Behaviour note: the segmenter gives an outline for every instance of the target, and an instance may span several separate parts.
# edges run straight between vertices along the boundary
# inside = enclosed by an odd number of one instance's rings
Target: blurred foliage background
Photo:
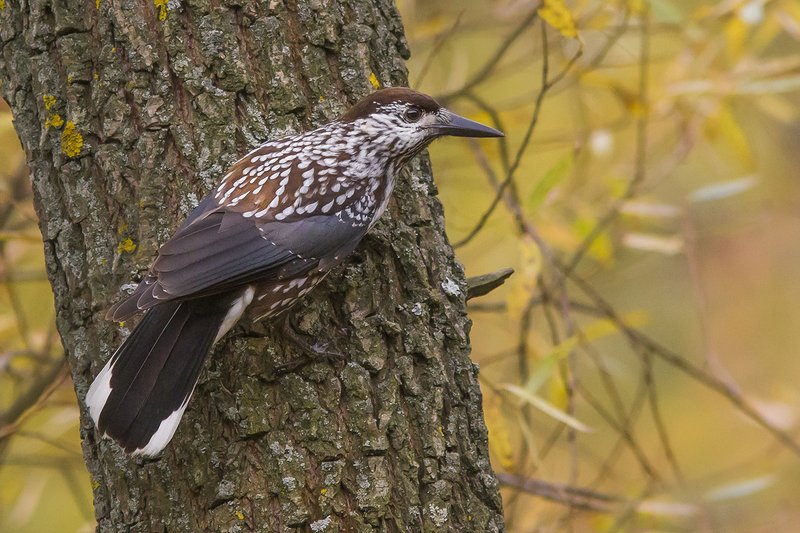
[[[794,0],[586,0],[533,2],[517,0],[398,0],[413,56],[409,65],[411,86],[437,96],[448,107],[506,131],[504,143],[453,141],[434,145],[430,151],[452,241],[470,276],[512,268],[517,272],[500,288],[471,302],[473,358],[479,365],[493,463],[502,484],[508,531],[670,531],[795,532],[800,521],[800,357],[800,179],[800,5]],[[89,480],[82,463],[75,397],[62,361],[25,165],[6,105],[0,115],[0,531],[87,531],[93,528]]]

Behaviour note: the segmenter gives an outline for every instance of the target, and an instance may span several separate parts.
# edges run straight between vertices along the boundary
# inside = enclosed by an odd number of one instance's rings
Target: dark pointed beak
[[[504,137],[503,133],[495,129],[465,118],[445,109],[441,109],[437,114],[438,119],[438,123],[433,127],[438,135],[456,136],[465,137]]]

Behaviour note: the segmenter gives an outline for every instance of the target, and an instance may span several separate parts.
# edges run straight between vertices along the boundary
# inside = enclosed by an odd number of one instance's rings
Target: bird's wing
[[[220,207],[213,209],[214,202],[204,201],[200,206],[205,212],[193,213],[170,240],[161,247],[149,273],[130,296],[110,309],[107,316],[113,320],[124,320],[136,313],[165,301],[187,299],[228,291],[233,288],[257,281],[281,280],[297,276],[316,268],[328,270],[352,252],[366,232],[366,226],[351,223],[342,213],[307,216],[299,220],[281,221],[246,218],[239,212]]]
[[[341,157],[320,156],[317,143],[325,141],[324,132],[308,132],[309,137],[291,137],[265,143],[243,157],[231,167],[219,186],[189,215],[170,240],[161,247],[149,273],[127,299],[112,306],[107,315],[109,319],[122,320],[164,301],[193,298],[218,293],[255,281],[289,278],[317,267],[327,270],[351,252],[366,232],[376,206],[372,203],[361,205],[357,203],[366,198],[363,182],[345,179]]]

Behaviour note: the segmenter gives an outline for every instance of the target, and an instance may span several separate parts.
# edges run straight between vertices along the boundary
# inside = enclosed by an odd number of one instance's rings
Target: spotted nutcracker
[[[247,308],[257,318],[271,317],[286,311],[350,254],[385,210],[401,167],[431,142],[440,136],[497,137],[503,133],[459,116],[440,106],[432,97],[402,87],[380,90],[362,99],[340,118],[312,131],[263,143],[233,165],[217,188],[196,207],[170,240],[161,246],[147,275],[129,296],[109,309],[107,319],[124,321],[143,310],[145,316],[96,377],[85,397],[89,412],[101,434],[114,438],[128,453],[156,456],[170,441],[190,400],[202,366],[212,345],[234,326]]]

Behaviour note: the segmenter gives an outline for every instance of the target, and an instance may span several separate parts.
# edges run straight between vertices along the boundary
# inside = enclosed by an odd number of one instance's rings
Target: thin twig
[[[538,9],[542,3],[538,3],[515,29],[500,45],[492,56],[486,61],[481,69],[460,88],[452,92],[440,95],[436,98],[445,105],[454,99],[469,92],[475,87],[487,79],[497,66],[510,47],[532,23],[538,16]]]
[[[532,117],[520,146],[512,163],[509,168],[505,178],[497,189],[494,197],[488,208],[484,211],[478,222],[468,235],[453,245],[454,248],[462,247],[471,241],[483,228],[502,198],[506,189],[513,180],[522,158],[527,148],[539,119],[544,98],[550,88],[565,77],[582,53],[582,47],[571,57],[561,72],[551,79],[548,79],[549,71],[549,63],[547,45],[548,40],[544,39],[542,75],[542,83],[541,88],[537,96]]]
[[[649,22],[650,18],[645,6],[641,16],[640,33],[640,51],[639,70],[638,101],[639,116],[636,122],[635,167],[633,176],[622,196],[615,201],[612,206],[598,222],[584,239],[567,264],[566,273],[570,272],[575,269],[578,264],[604,230],[617,216],[621,207],[636,194],[646,177],[647,165],[648,121],[650,113],[649,92],[650,38]]]
[[[683,476],[675,454],[662,416],[660,411],[657,392],[657,388],[652,368],[652,356],[648,353],[644,353],[642,358],[643,362],[643,377],[648,393],[648,404],[650,408],[652,418],[657,431],[662,448],[675,477],[679,484],[683,485]]]
[[[0,416],[0,442],[14,432],[27,413],[31,412],[37,405],[41,405],[68,375],[65,357],[61,356],[51,364],[49,368],[42,372],[28,385],[27,390],[17,396],[13,404],[4,412]]]
[[[443,47],[455,33],[461,24],[462,18],[464,14],[464,10],[462,9],[457,16],[454,22],[450,28],[436,37],[434,44],[425,62],[421,68],[416,80],[411,87],[417,88],[420,87],[435,58],[436,58]]]
[[[649,351],[672,366],[680,370],[695,380],[718,393],[734,405],[744,414],[770,433],[789,450],[800,457],[800,443],[796,442],[792,436],[775,426],[759,412],[736,390],[730,387],[723,381],[705,372],[673,351],[667,348],[637,329],[627,325],[608,302],[600,296],[594,288],[583,279],[572,272],[567,275],[592,301],[627,339],[634,345]],[[561,264],[560,268],[565,270],[565,265]]]

